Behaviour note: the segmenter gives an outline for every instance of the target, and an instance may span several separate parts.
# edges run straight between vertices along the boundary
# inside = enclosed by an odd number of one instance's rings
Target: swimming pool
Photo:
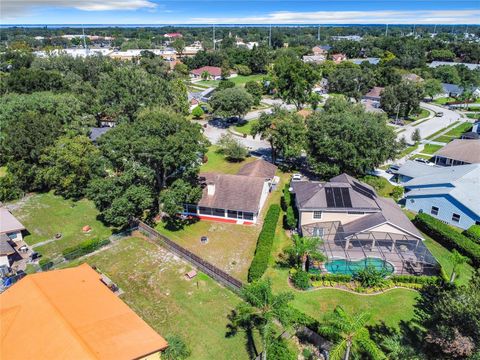
[[[368,266],[372,266],[378,270],[385,270],[390,274],[394,272],[394,268],[393,265],[381,259],[377,258],[365,258],[357,261],[353,261],[342,259],[337,259],[326,263],[325,266],[328,272],[335,274],[345,274],[352,275],[358,271],[363,269]]]

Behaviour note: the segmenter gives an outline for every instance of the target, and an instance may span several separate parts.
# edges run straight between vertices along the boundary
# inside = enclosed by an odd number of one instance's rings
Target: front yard
[[[246,82],[251,81],[261,81],[266,76],[263,74],[254,74],[252,75],[244,76],[240,75],[227,79],[228,80],[234,82],[236,86],[244,87]],[[221,80],[201,80],[201,81],[194,83],[197,84],[206,86],[217,87]]]
[[[87,239],[95,238],[102,239],[109,237],[112,233],[112,229],[108,228],[96,218],[99,214],[93,203],[89,200],[83,199],[79,201],[66,200],[50,192],[48,193],[34,194],[31,196],[13,203],[14,209],[12,212],[23,224],[27,229],[29,233],[24,239],[29,245],[33,245],[50,240],[54,240],[44,245],[35,247],[34,250],[46,257],[52,258],[58,255],[66,248],[77,244]],[[85,225],[89,225],[92,230],[85,234],[82,229]],[[61,233],[61,238],[55,240],[56,233]]]
[[[258,121],[256,118],[255,120],[251,120],[235,126],[234,128],[237,132],[248,135],[251,135],[251,130],[253,125],[259,122]]]
[[[190,359],[200,360],[227,359],[246,360],[252,358],[247,352],[245,345],[247,341],[243,332],[231,338],[225,337],[228,321],[227,316],[236,305],[241,301],[239,297],[230,291],[220,286],[213,280],[200,272],[193,280],[186,280],[184,274],[192,269],[188,264],[160,247],[141,238],[127,238],[119,241],[115,246],[85,259],[91,266],[95,266],[113,280],[125,293],[120,297],[140,316],[162,336],[179,335],[188,345],[192,352]]]

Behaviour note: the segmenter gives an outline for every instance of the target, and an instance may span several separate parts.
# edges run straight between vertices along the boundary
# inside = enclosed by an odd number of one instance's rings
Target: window
[[[365,213],[361,211],[348,211],[348,214],[360,215],[364,215]]]
[[[434,215],[438,215],[439,209],[438,207],[432,206],[431,209],[431,214]]]
[[[314,227],[313,230],[313,236],[316,237],[322,237],[324,233],[324,229],[322,228]]]
[[[238,216],[238,212],[233,210],[228,210],[227,213],[227,217],[236,219]]]
[[[253,220],[254,218],[254,214],[250,212],[244,212],[243,215],[244,220]]]
[[[199,213],[203,215],[212,215],[212,209],[207,207],[199,207]]]
[[[452,220],[453,222],[457,222],[457,224],[460,220],[460,215],[455,213],[453,213],[452,216]]]
[[[313,219],[321,219],[322,217],[322,211],[314,211],[313,214]]]
[[[214,208],[212,211],[212,215],[221,217],[225,217],[225,211],[224,209]]]

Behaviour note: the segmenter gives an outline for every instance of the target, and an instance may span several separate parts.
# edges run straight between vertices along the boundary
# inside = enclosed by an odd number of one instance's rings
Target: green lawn
[[[441,134],[441,133],[445,131],[453,125],[459,124],[461,122],[457,121],[452,124],[448,125],[448,126],[441,129],[431,135],[426,138],[426,140],[431,140],[435,138]]]
[[[246,76],[239,75],[235,77],[227,79],[230,81],[234,82],[236,86],[239,86],[244,87],[246,82],[251,81],[260,81],[266,76],[263,74],[256,74],[252,75]],[[218,86],[221,80],[203,80],[196,83],[195,84],[214,87]]]
[[[472,128],[472,124],[468,122],[464,122],[449,131],[444,135],[449,136],[456,138],[460,137],[463,133],[468,131]]]
[[[430,115],[430,112],[428,110],[421,108],[421,111],[417,114],[413,115],[409,117],[409,120],[415,121],[426,118]]]
[[[201,172],[213,172],[231,174],[236,174],[243,165],[249,162],[256,160],[254,157],[250,157],[241,162],[230,162],[225,159],[224,155],[218,152],[218,147],[214,146],[211,146],[206,154],[208,161],[201,166]]]
[[[112,279],[125,293],[120,297],[140,316],[161,335],[165,337],[172,334],[181,336],[193,352],[189,359],[196,360],[225,359],[246,360],[252,358],[246,351],[246,338],[244,333],[240,332],[234,337],[226,338],[228,320],[227,316],[241,300],[232,292],[220,286],[214,281],[202,273],[192,280],[186,280],[184,274],[193,268],[158,246],[139,238],[122,239],[113,247],[87,258],[89,265],[94,265]]]
[[[418,148],[418,144],[415,144],[407,147],[402,151],[401,151],[397,157],[398,158],[402,158],[406,156],[417,149]]]
[[[442,98],[438,98],[433,101],[433,103],[443,105],[447,104],[445,103],[456,101],[456,99],[454,98],[448,97],[444,97]]]
[[[61,254],[62,250],[90,238],[106,238],[111,235],[112,230],[104,225],[97,219],[98,213],[93,203],[86,199],[78,201],[66,200],[51,193],[36,194],[25,200],[21,200],[17,202],[18,208],[12,212],[23,224],[27,229],[30,234],[25,236],[25,240],[28,244],[33,245],[54,238],[55,234],[59,233],[63,234],[61,238],[43,246],[36,247],[35,250],[47,257],[54,257]],[[88,225],[93,229],[88,233],[82,233],[82,226]]]
[[[471,119],[479,119],[480,117],[480,113],[469,113],[465,115],[467,116],[467,117]]]
[[[424,160],[429,160],[433,157],[430,155],[417,154],[413,155],[410,159],[412,160],[417,158],[426,159]]]
[[[447,143],[453,140],[455,138],[445,135],[443,135],[438,137],[433,140],[437,142]]]
[[[259,122],[258,121],[256,118],[255,120],[247,121],[240,125],[240,124],[234,127],[235,131],[236,131],[243,134],[251,135],[251,130],[253,125]]]
[[[440,145],[430,144],[426,144],[425,143],[424,148],[421,152],[421,153],[426,154],[433,154],[437,151],[441,149],[444,146]]]
[[[367,175],[360,179],[360,180],[374,187],[376,191],[380,196],[385,197],[391,197],[391,194],[395,186],[391,184],[388,180],[382,177],[379,177],[371,175]]]

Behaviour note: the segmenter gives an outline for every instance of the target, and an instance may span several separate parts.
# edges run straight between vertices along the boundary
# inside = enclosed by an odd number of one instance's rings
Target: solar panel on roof
[[[343,200],[345,207],[352,207],[352,203],[349,190],[347,189],[349,188],[341,188],[341,192]]]
[[[327,205],[327,207],[335,207],[335,205],[332,188],[328,187],[326,187],[325,190]]]

